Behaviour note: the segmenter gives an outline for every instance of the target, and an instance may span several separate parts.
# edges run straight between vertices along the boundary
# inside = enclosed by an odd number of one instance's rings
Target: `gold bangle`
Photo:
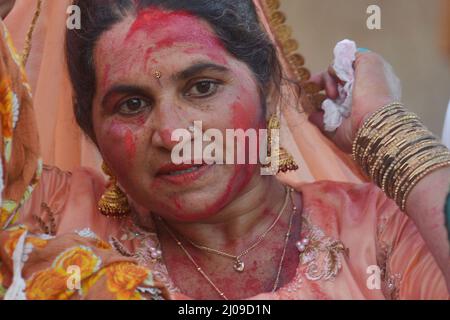
[[[409,170],[403,177],[403,178],[396,181],[396,188],[394,194],[394,199],[400,204],[399,198],[400,199],[404,197],[404,193],[410,183],[415,180],[416,175],[420,175],[428,169],[428,167],[434,166],[435,164],[443,161],[450,160],[449,153],[442,152],[441,154],[436,154],[428,158],[414,167]]]
[[[442,153],[442,147],[436,143],[424,144],[419,145],[409,153],[403,156],[399,162],[394,166],[392,175],[390,177],[390,182],[387,187],[387,193],[393,198],[395,198],[396,193],[398,185],[402,183],[407,176],[418,166],[422,163],[434,158]]]
[[[356,151],[355,158],[357,158],[362,165],[367,164],[367,156],[374,147],[385,139],[387,134],[391,134],[398,130],[402,130],[406,124],[413,126],[417,120],[416,118],[406,114],[398,115],[391,118],[385,118],[383,123],[372,129],[367,136],[361,136],[358,142],[360,149]]]
[[[393,184],[392,179],[395,172],[395,167],[399,164],[403,163],[405,156],[412,154],[415,150],[420,149],[427,146],[437,146],[436,142],[432,140],[418,141],[416,139],[415,145],[414,142],[404,148],[393,160],[389,165],[389,166],[384,172],[381,184],[382,189],[389,197],[393,197],[393,195],[388,187],[388,186]]]
[[[355,160],[356,160],[357,149],[359,148],[359,141],[362,136],[365,135],[366,130],[373,127],[372,122],[376,119],[383,116],[383,114],[387,113],[394,110],[395,111],[398,106],[401,106],[401,103],[396,102],[398,103],[393,103],[382,108],[370,116],[364,123],[358,131],[352,147],[352,153]]]
[[[405,192],[403,196],[399,205],[399,206],[402,211],[406,211],[406,205],[409,195],[414,187],[424,178],[428,175],[439,169],[446,167],[450,167],[450,157],[448,160],[441,163],[437,163],[437,164],[427,169],[423,172],[416,178],[414,182],[411,183],[409,187]]]
[[[369,117],[358,131],[352,145],[352,157],[366,174],[391,198],[395,200],[401,209],[405,210],[406,200],[414,186],[425,176],[435,170],[450,164],[450,151],[441,144],[438,140],[421,122],[417,115],[408,111],[401,103],[396,102],[382,108]]]
[[[417,135],[417,131],[414,126],[409,126],[405,128],[406,123],[401,123],[398,127],[394,128],[376,143],[374,145],[372,149],[369,156],[365,162],[368,167],[373,169],[372,170],[369,176],[374,177],[374,172],[378,165],[377,165],[383,158],[380,154],[380,152],[384,152],[388,150],[394,149],[395,150],[398,143],[399,136],[402,135],[403,139],[407,138],[403,135]]]
[[[384,173],[386,172],[388,163],[388,159],[392,159],[399,158],[399,156],[405,148],[405,145],[408,145],[408,142],[412,141],[416,142],[421,138],[426,131],[422,130],[417,131],[414,129],[407,129],[406,132],[402,133],[402,138],[399,136],[395,136],[394,141],[388,142],[384,145],[377,151],[377,155],[378,159],[373,165],[371,173],[375,183],[379,185],[383,186],[382,180],[383,182]]]
[[[397,119],[392,123],[386,125],[387,127],[383,130],[377,130],[376,134],[371,138],[369,143],[366,147],[360,161],[362,165],[364,172],[369,173],[368,168],[370,164],[367,157],[371,152],[375,144],[383,141],[384,138],[386,138],[386,134],[393,133],[398,133],[398,131],[401,131],[404,126],[412,123],[416,118],[408,115],[406,115]]]

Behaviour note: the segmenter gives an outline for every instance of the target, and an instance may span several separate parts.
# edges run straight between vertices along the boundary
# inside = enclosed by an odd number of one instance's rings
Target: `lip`
[[[182,185],[194,182],[204,175],[213,165],[201,164],[203,165],[184,164],[180,165],[171,164],[167,164],[159,169],[157,173],[156,178],[176,185]],[[195,167],[199,167],[199,169],[195,171],[191,172],[183,173],[184,174],[171,175],[171,173],[178,171],[188,170]]]

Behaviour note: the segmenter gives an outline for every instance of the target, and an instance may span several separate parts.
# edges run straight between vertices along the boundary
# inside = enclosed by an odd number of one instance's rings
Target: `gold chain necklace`
[[[245,264],[242,260],[242,258],[259,245],[264,239],[271,230],[276,226],[280,219],[286,209],[288,203],[291,190],[287,188],[286,191],[286,196],[282,207],[277,217],[270,227],[262,234],[258,237],[257,241],[248,248],[241,253],[237,255],[233,255],[219,250],[210,248],[202,245],[197,244],[190,240],[186,239],[191,245],[198,249],[234,260],[235,262],[233,266],[234,270],[241,273],[245,270]]]
[[[219,295],[219,296],[225,300],[229,300],[225,294],[220,290],[205,272],[198,264],[189,252],[183,245],[175,234],[165,222],[161,217],[158,217],[162,224],[169,234],[184,253],[197,270],[214,289]],[[298,209],[295,204],[294,200],[292,196],[293,190],[288,188],[287,195],[287,200],[290,197],[292,204],[292,211],[289,222],[288,230],[285,236],[285,241],[274,285],[272,290],[272,294],[277,290],[281,273],[282,268],[287,248],[291,234],[293,219]],[[286,200],[283,206],[283,210],[281,210],[281,214],[277,217],[275,224],[279,219],[286,206],[287,202]],[[271,226],[270,230],[265,232],[266,235],[274,227]]]

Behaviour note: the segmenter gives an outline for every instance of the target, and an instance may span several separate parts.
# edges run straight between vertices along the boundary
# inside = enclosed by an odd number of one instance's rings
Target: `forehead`
[[[171,59],[171,66],[185,63],[192,59],[207,58],[217,63],[226,64],[227,52],[207,22],[186,12],[180,11],[173,12],[152,8],[141,11],[136,17],[129,16],[106,32],[101,36],[95,48],[96,64],[101,68],[115,69],[140,70],[146,69],[155,64]]]

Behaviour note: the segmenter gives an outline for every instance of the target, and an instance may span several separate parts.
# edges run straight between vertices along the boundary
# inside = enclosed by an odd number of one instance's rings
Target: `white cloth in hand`
[[[356,59],[357,47],[355,42],[350,40],[343,40],[337,44],[334,50],[334,59],[333,68],[335,71],[337,76],[344,84],[338,84],[339,97],[335,100],[328,99],[323,102],[322,108],[325,112],[324,118],[325,130],[329,132],[333,132],[340,127],[344,119],[350,117],[352,109],[352,101],[353,89],[355,78],[355,73],[353,65]]]

